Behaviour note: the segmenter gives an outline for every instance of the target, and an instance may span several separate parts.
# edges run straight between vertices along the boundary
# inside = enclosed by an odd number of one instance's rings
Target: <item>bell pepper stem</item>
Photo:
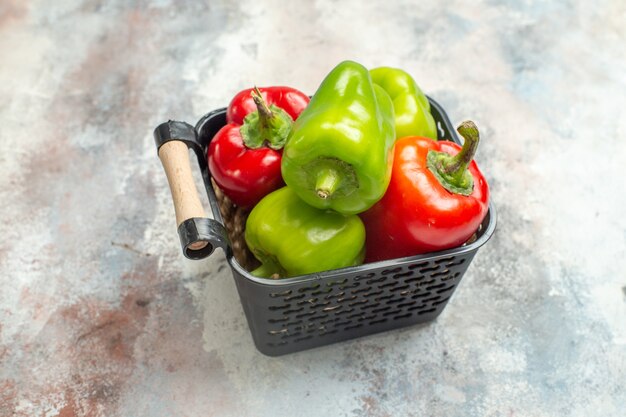
[[[464,173],[475,155],[479,141],[479,134],[477,126],[471,121],[463,121],[457,128],[458,133],[464,138],[464,143],[460,152],[452,158],[452,162],[446,166],[443,167],[443,171],[447,174],[457,177]]]
[[[268,106],[266,101],[263,99],[261,91],[255,86],[251,92],[251,96],[258,110],[248,114],[245,118],[240,130],[243,142],[249,149],[257,149],[266,146],[275,150],[279,150],[283,148],[292,126],[293,121],[290,115],[282,109],[274,105]]]
[[[251,270],[251,274],[257,277],[266,278],[271,278],[275,279],[280,277],[280,275],[277,267],[268,262],[262,264],[257,268],[252,271]]]
[[[471,121],[463,121],[457,129],[458,133],[465,139],[461,150],[454,156],[444,152],[429,151],[427,158],[427,164],[428,168],[435,176],[443,187],[447,190],[453,193],[465,195],[470,195],[473,190],[473,178],[468,168],[475,155],[479,141],[479,134],[477,126]]]
[[[259,116],[259,128],[264,129],[268,127],[270,121],[274,116],[273,112],[267,105],[267,104],[263,98],[261,92],[256,85],[251,93],[251,95],[257,107],[257,109]]]
[[[317,196],[321,199],[326,199],[330,198],[337,188],[340,182],[340,179],[337,171],[331,168],[326,168],[320,170],[317,177],[316,186],[316,190]]]

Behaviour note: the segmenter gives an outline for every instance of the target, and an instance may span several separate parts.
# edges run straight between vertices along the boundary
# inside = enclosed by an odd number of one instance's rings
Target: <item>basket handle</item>
[[[169,121],[158,126],[154,132],[154,137],[160,159],[167,177],[174,205],[177,225],[183,253],[188,259],[202,259],[213,253],[215,247],[220,247],[226,252],[229,247],[229,241],[224,226],[216,220],[207,218],[195,185],[191,169],[188,149],[191,148],[195,151],[199,158],[203,157],[202,147],[199,145],[194,127],[184,122],[174,121]]]

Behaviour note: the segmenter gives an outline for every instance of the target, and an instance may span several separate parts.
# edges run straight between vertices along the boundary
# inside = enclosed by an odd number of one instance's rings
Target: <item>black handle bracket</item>
[[[230,243],[224,226],[216,220],[205,218],[191,218],[182,222],[178,228],[178,232],[183,253],[187,258],[194,260],[202,259],[211,255],[217,246],[222,248],[226,254],[230,247]],[[199,242],[205,242],[207,245],[199,249],[193,249],[191,246]]]

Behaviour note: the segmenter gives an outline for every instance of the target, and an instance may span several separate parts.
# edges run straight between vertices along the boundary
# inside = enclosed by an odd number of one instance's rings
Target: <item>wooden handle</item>
[[[166,143],[161,146],[159,150],[159,156],[166,174],[171,192],[175,210],[177,226],[186,220],[192,218],[198,218],[206,217],[205,212],[196,189],[191,170],[188,147],[184,142],[174,140]],[[197,250],[201,249],[208,244],[205,242],[197,242],[190,245],[190,249]]]

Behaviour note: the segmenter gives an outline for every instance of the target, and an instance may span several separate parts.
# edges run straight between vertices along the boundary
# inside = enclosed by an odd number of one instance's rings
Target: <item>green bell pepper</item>
[[[395,117],[395,122],[396,138],[408,136],[417,136],[426,137],[437,140],[437,129],[435,121],[430,112],[430,104],[427,98],[412,77],[406,72],[400,69],[385,67],[381,67],[370,70],[370,74],[373,82],[383,88],[389,95],[393,102]]]
[[[287,186],[266,195],[252,210],[247,220],[245,232],[246,243],[254,255],[263,265],[251,272],[254,276],[264,277],[289,277],[362,264],[365,252],[365,230],[361,219],[356,215],[343,215],[332,211],[316,209],[305,203]]]
[[[343,214],[355,214],[367,210],[383,196],[389,183],[390,178],[395,138],[393,115],[393,105],[389,96],[382,88],[372,83],[368,70],[356,62],[344,61],[332,70],[323,81],[307,107],[295,122],[285,145],[281,167],[284,180],[305,202],[319,209],[332,209]]]

